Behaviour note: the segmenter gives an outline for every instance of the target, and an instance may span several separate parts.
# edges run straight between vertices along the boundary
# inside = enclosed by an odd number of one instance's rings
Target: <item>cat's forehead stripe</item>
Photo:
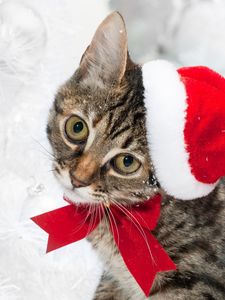
[[[121,146],[122,149],[125,149],[129,147],[134,141],[134,140],[133,136],[128,136],[125,140]]]
[[[94,128],[102,121],[103,117],[104,116],[97,115],[99,116],[94,117],[92,123],[93,128]]]
[[[115,134],[116,130],[120,130],[122,126],[123,128],[125,123],[126,125],[126,121],[129,117],[129,115],[127,110],[126,108],[119,113],[121,114],[114,114],[113,119],[111,121],[111,126],[109,128],[108,132],[108,136],[111,136]]]
[[[114,132],[111,136],[111,140],[113,140],[117,137],[125,133],[125,132],[130,130],[131,128],[131,126],[130,125],[126,125],[124,126],[118,130]]]

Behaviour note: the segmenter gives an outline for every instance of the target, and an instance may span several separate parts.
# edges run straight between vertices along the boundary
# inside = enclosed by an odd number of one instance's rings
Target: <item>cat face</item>
[[[64,187],[66,197],[75,202],[103,203],[131,203],[143,200],[153,195],[155,191],[149,181],[152,174],[146,136],[145,121],[145,110],[143,98],[143,90],[141,68],[131,61],[128,54],[126,31],[122,17],[117,13],[113,13],[104,20],[97,30],[93,39],[82,58],[79,68],[68,82],[60,88],[56,96],[54,104],[51,110],[47,130],[48,136],[53,149],[55,160],[53,164],[55,175]]]

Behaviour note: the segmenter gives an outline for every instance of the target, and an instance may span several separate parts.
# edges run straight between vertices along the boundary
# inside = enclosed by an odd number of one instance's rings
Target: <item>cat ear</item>
[[[114,12],[107,17],[100,25],[97,30],[93,38],[91,43],[88,47],[83,55],[80,63],[80,67],[78,71],[78,75],[80,80],[88,84],[92,85],[101,84],[99,85],[108,84],[119,83],[124,75],[126,69],[127,59],[127,35],[126,31],[125,24],[122,17],[118,12]]]

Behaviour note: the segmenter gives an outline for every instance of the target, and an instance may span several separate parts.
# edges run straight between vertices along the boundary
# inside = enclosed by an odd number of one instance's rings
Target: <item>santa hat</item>
[[[155,170],[155,174],[162,188],[169,194],[177,198],[187,200],[202,197],[210,193],[215,187],[219,179],[225,175],[225,79],[217,73],[206,67],[192,67],[177,69],[171,64],[165,61],[153,61],[143,65],[143,82],[145,90],[145,103],[147,111],[147,123],[148,139],[151,157]]]

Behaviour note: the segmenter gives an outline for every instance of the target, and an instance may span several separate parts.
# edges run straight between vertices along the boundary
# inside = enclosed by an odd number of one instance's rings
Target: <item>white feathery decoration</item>
[[[29,7],[14,1],[5,1],[0,6],[0,71],[15,77],[20,80],[32,75],[39,63],[42,57],[46,41],[46,31],[42,20],[39,16],[38,13]]]
[[[16,0],[6,0],[0,4],[0,157],[0,300],[63,300],[91,300],[100,277],[102,271],[102,267],[95,253],[88,242],[84,240],[67,246],[47,254],[45,253],[47,242],[47,234],[31,221],[30,217],[66,204],[62,199],[63,192],[52,175],[51,156],[45,132],[49,108],[53,101],[57,88],[71,76],[79,62],[80,57],[88,44],[95,28],[108,12],[104,0],[86,0],[77,2],[72,0],[57,1],[53,0],[34,0],[30,1]],[[88,21],[84,19],[85,14]]]

